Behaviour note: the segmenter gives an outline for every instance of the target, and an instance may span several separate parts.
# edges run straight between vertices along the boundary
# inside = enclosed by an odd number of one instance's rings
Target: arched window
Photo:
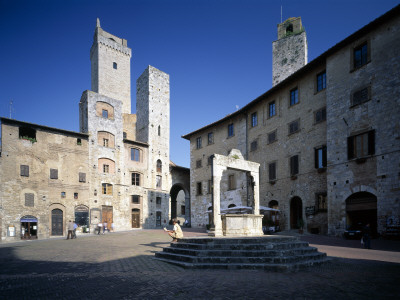
[[[158,136],[161,136],[161,128],[159,124],[158,129]]]
[[[101,146],[109,148],[114,148],[115,146],[115,138],[113,134],[109,132],[103,131],[98,131],[97,136],[98,141],[98,145]]]
[[[157,160],[156,167],[157,172],[161,173],[162,171],[162,164],[161,160]]]
[[[291,32],[292,34],[293,30],[293,26],[294,25],[290,24],[286,27],[286,33],[287,33]]]

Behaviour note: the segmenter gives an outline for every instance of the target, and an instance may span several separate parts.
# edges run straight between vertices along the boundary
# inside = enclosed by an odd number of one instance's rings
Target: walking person
[[[364,248],[367,249],[371,249],[371,230],[370,225],[368,222],[365,227],[363,229],[363,236]]]
[[[71,240],[73,237],[74,223],[72,223],[71,219],[67,225],[68,234],[67,235],[67,241],[71,236]]]
[[[176,218],[175,217],[172,221],[173,225],[174,225],[173,230],[167,230],[165,227],[164,230],[174,239],[171,241],[175,242],[179,241],[177,240],[183,238],[183,233],[181,228],[179,224],[178,223]]]
[[[76,239],[76,230],[78,226],[74,220],[73,225],[73,229],[74,227],[73,232],[73,237],[72,238]]]
[[[97,225],[98,231],[98,235],[100,235],[102,228],[102,224],[100,221]]]
[[[111,231],[114,232],[114,223],[112,221],[111,226]]]
[[[105,230],[107,229],[107,222],[104,222],[103,227],[103,234],[105,234]]]

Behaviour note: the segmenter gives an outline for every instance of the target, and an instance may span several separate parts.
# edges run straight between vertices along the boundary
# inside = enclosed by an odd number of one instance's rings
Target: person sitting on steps
[[[177,221],[178,220],[174,218],[172,221],[173,225],[174,225],[173,230],[167,230],[165,227],[164,230],[174,239],[171,241],[175,242],[179,241],[177,240],[183,238],[183,233],[181,228]]]

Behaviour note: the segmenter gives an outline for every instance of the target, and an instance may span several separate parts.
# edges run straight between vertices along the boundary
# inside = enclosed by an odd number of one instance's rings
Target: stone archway
[[[374,194],[367,192],[356,192],[348,197],[346,200],[346,226],[357,225],[364,226],[369,223],[373,233],[377,233],[377,198]]]
[[[178,183],[173,185],[170,191],[170,218],[172,219],[176,218],[180,219],[189,220],[190,218],[189,202],[188,200],[189,198],[188,193],[182,185]]]

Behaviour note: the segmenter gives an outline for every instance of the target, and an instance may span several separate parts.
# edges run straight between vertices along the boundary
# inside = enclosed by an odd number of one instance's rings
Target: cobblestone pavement
[[[77,240],[54,239],[35,241],[27,241],[10,244],[0,244],[0,299],[194,299],[398,299],[400,292],[400,252],[393,251],[356,249],[341,245],[329,245],[325,237],[307,237],[314,239],[310,244],[335,248],[335,255],[329,263],[293,273],[278,273],[250,270],[188,270],[153,259],[153,254],[169,244],[170,238],[161,230],[136,230],[138,231],[120,232],[103,235],[78,236]],[[186,236],[205,235],[203,233],[184,229]],[[390,254],[393,261],[389,263],[384,259]],[[344,258],[350,250],[353,258]],[[374,254],[373,258],[368,257],[368,251]]]

